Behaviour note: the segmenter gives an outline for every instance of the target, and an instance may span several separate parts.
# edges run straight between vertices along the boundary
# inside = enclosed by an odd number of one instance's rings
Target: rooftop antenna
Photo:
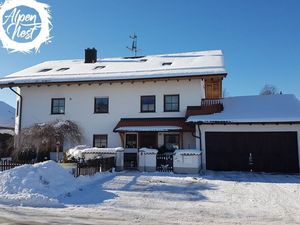
[[[137,56],[137,52],[140,50],[137,48],[137,36],[134,32],[134,34],[129,36],[130,39],[132,39],[132,43],[131,47],[129,47],[127,46],[128,49],[133,52],[135,57]]]

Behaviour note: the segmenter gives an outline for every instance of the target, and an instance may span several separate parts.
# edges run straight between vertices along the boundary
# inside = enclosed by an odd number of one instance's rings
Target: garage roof
[[[225,109],[222,112],[209,115],[196,115],[188,117],[187,122],[204,123],[271,123],[289,123],[300,122],[300,102],[294,95],[290,94],[283,95],[268,95],[248,96],[230,97],[222,99],[221,101]]]

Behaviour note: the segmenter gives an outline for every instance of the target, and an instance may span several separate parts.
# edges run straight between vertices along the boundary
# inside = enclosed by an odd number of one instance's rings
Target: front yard
[[[0,222],[30,224],[48,223],[53,224],[57,223],[70,224],[300,224],[300,175],[275,175],[228,172],[208,172],[204,175],[188,176],[166,173],[151,173],[125,172],[114,174],[97,179],[74,191],[58,198],[63,207],[49,208],[40,208],[0,205]]]

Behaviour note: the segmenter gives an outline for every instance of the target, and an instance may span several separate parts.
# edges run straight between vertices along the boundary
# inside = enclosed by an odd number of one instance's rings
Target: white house
[[[145,147],[172,151],[176,149],[197,149],[203,152],[201,160],[203,169],[242,170],[249,170],[249,161],[253,160],[257,171],[294,172],[299,172],[299,125],[300,118],[299,101],[290,95],[284,96],[273,96],[275,103],[277,98],[293,99],[293,104],[287,104],[282,100],[280,104],[288,105],[288,110],[295,110],[293,117],[282,112],[280,119],[276,117],[269,119],[270,114],[266,114],[262,117],[256,116],[255,121],[245,120],[241,121],[223,120],[221,115],[230,114],[232,104],[230,99],[222,99],[222,81],[227,75],[223,60],[223,55],[221,50],[135,57],[97,59],[97,51],[93,49],[86,49],[85,60],[72,60],[48,61],[18,72],[0,79],[0,87],[17,87],[16,133],[20,132],[24,128],[33,124],[57,120],[71,120],[76,122],[82,129],[84,136],[84,144],[104,148],[122,146],[125,150],[124,167],[137,166],[131,164],[137,160],[138,149]],[[247,151],[241,153],[243,145],[227,155],[223,145],[210,146],[221,141],[219,135],[223,137],[226,132],[230,133],[239,132],[241,136],[228,137],[227,143],[244,143],[243,135],[249,137],[255,133],[259,138],[250,138],[255,148],[260,149],[259,154],[264,156],[259,162],[255,151]],[[279,147],[275,154],[280,154],[280,158],[285,160],[284,165],[280,167],[277,160],[269,162],[267,153],[271,154],[274,146]],[[243,167],[228,163],[232,157],[236,159],[243,158]],[[269,164],[269,167],[256,166],[256,162]],[[217,124],[214,118],[217,114],[221,118]],[[242,102],[247,105],[248,98],[243,98]],[[293,143],[287,146],[286,141]],[[223,153],[229,157],[223,158]],[[213,163],[206,162],[213,159]],[[221,167],[224,163],[229,165]]]

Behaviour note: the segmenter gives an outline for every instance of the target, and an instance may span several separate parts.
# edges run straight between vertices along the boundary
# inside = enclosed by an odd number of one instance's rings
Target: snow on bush
[[[97,176],[91,178],[79,179],[74,177],[65,169],[53,161],[46,161],[48,162],[39,163],[32,165],[23,165],[0,173],[0,204],[19,205],[37,207],[61,207],[64,205],[57,199],[65,196],[66,198],[73,191],[77,190],[92,180],[97,178]]]

